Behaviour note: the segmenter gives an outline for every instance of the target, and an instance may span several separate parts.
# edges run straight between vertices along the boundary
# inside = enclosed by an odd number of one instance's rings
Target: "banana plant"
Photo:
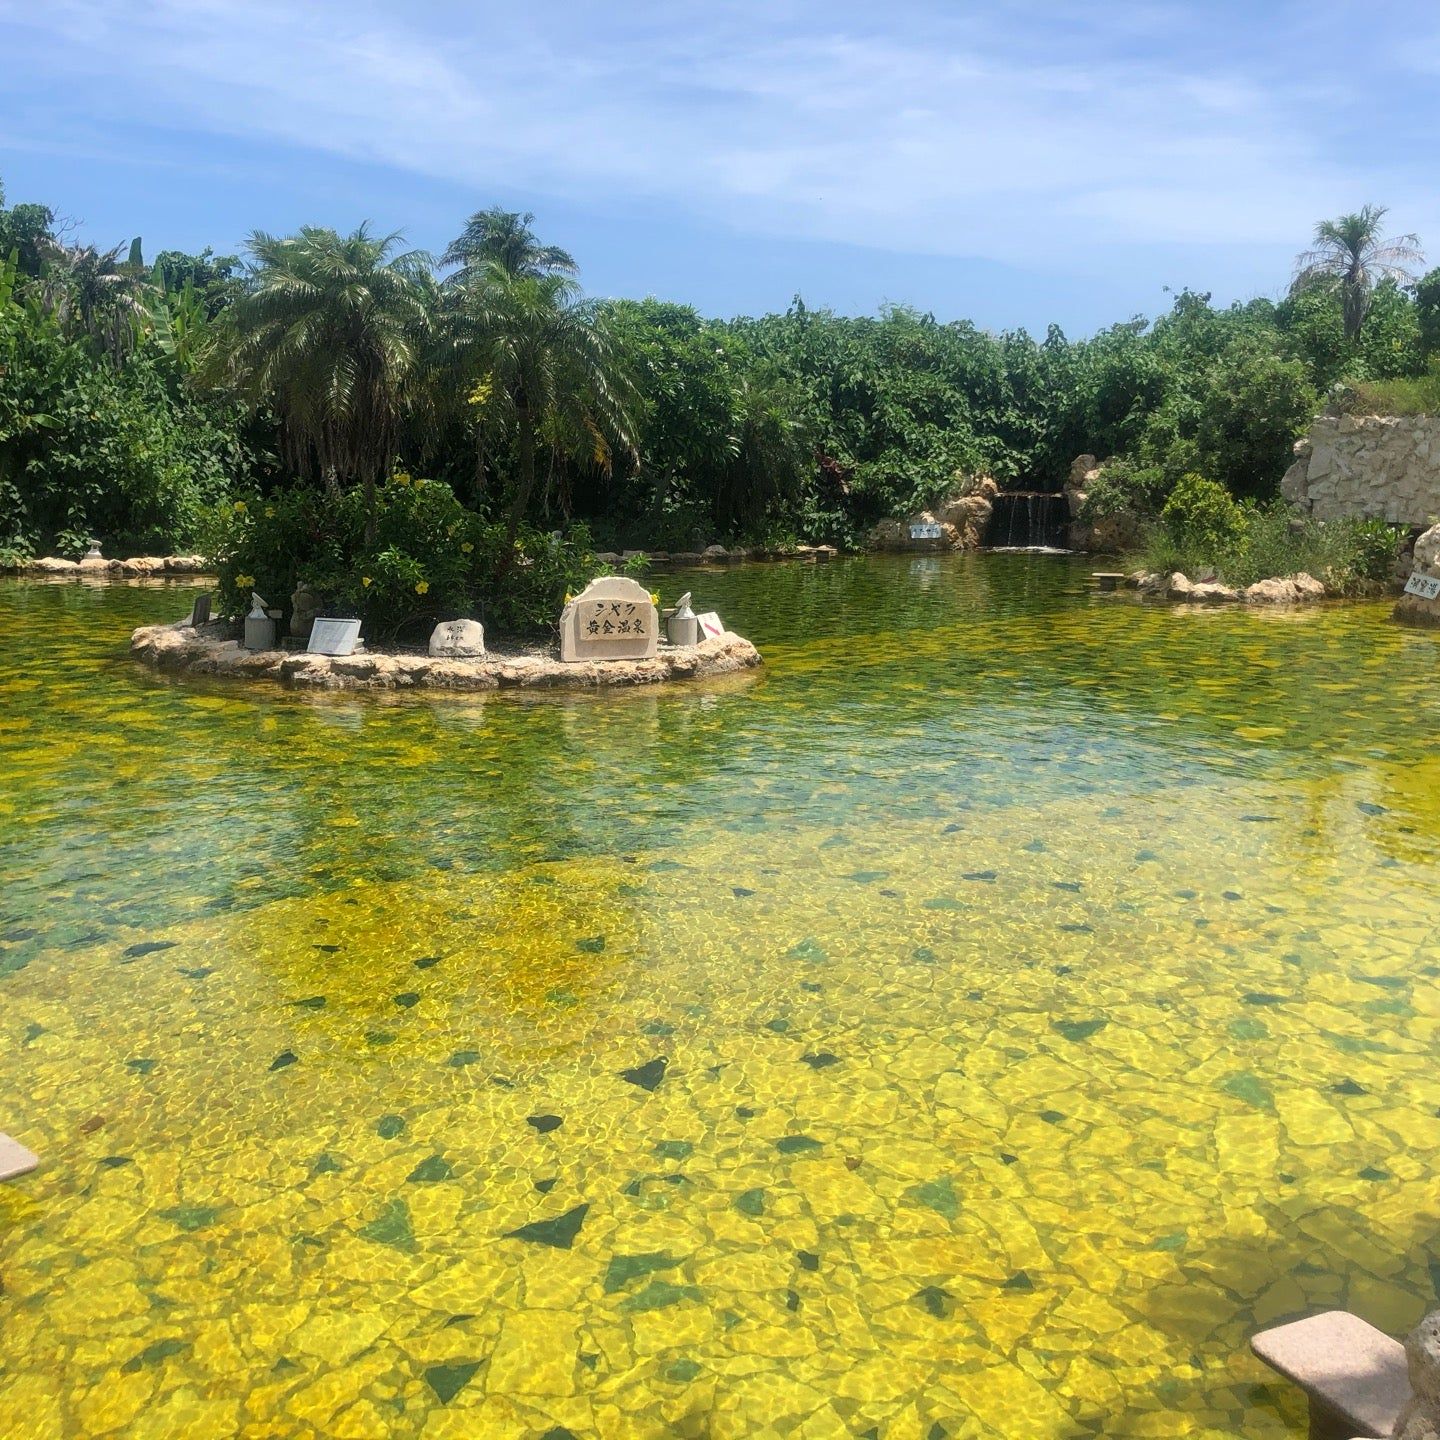
[[[152,335],[159,349],[183,371],[189,374],[195,367],[206,321],[205,305],[188,276],[179,292],[166,289],[158,262],[152,273],[151,282],[153,299],[150,308]]]

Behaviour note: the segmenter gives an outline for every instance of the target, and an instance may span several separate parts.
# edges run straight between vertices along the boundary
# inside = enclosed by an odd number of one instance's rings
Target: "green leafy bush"
[[[1124,514],[1140,516],[1154,516],[1166,494],[1165,473],[1157,466],[1142,466],[1124,457],[1118,457],[1104,463],[1093,481],[1089,484],[1079,517],[1085,523]]]
[[[247,611],[252,588],[288,612],[291,594],[302,579],[321,602],[325,613],[362,619],[372,639],[423,640],[438,619],[475,617],[500,634],[533,634],[555,626],[566,593],[581,589],[596,573],[588,531],[578,526],[559,536],[522,526],[511,545],[505,527],[464,508],[447,485],[399,473],[378,489],[373,538],[368,540],[364,496],[358,489],[336,496],[302,485],[267,497],[251,496],[228,505],[214,515],[206,546],[219,575],[222,612],[235,617]]]
[[[1440,414],[1440,360],[1432,360],[1426,373],[1413,377],[1351,382],[1336,398],[1338,408],[1357,414],[1372,414],[1394,416]]]
[[[1146,569],[1167,573],[1178,571],[1193,579],[1212,576],[1231,586],[1244,587],[1263,579],[1308,573],[1323,581],[1333,593],[1359,594],[1389,580],[1399,545],[1399,533],[1384,522],[1351,518],[1320,522],[1281,502],[1238,505],[1239,523],[1185,526],[1162,523],[1152,527],[1138,562]]]
[[[1227,553],[1233,551],[1244,536],[1248,521],[1247,513],[1224,486],[1192,472],[1183,475],[1171,492],[1161,512],[1160,518],[1166,534],[1178,549],[1196,553]]]

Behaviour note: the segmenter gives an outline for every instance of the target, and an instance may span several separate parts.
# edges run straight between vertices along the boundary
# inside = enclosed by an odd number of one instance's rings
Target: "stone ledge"
[[[512,689],[591,689],[616,686],[637,686],[709,678],[756,668],[763,663],[757,650],[747,639],[729,632],[689,648],[662,646],[656,658],[638,660],[568,663],[544,656],[492,656],[471,660],[376,652],[340,658],[281,650],[246,652],[227,625],[210,625],[195,629],[183,622],[179,624],[137,628],[131,636],[131,656],[155,669],[179,674],[267,680],[295,689],[388,691],[410,689],[485,691]]]
[[[1291,576],[1262,579],[1247,587],[1237,588],[1214,582],[1194,582],[1178,571],[1170,574],[1138,571],[1125,577],[1124,584],[1144,596],[1189,604],[1213,605],[1236,604],[1263,605],[1288,605],[1316,603],[1332,597],[1323,582],[1304,572]]]
[[[0,573],[36,577],[91,579],[166,577],[207,575],[213,573],[204,557],[198,555],[139,557],[121,560],[89,559],[74,561],[50,557],[0,568]]]

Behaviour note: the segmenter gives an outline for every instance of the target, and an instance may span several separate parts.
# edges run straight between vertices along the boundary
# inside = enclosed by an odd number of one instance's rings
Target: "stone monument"
[[[479,622],[467,619],[458,619],[437,624],[432,631],[428,648],[430,656],[452,658],[481,658],[486,654],[483,628]]]
[[[561,660],[566,663],[654,658],[657,654],[658,614],[649,592],[630,578],[610,576],[592,581],[582,593],[567,602],[560,618]]]

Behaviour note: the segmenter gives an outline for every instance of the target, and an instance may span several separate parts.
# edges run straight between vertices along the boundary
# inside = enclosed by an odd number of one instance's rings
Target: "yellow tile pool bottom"
[[[741,690],[552,702],[319,699],[155,682],[114,655],[130,625],[186,609],[187,592],[0,587],[0,867],[0,1126],[43,1155],[42,1171],[0,1191],[0,1409],[36,1436],[1017,1436],[1281,1436],[1304,1433],[1299,1403],[1246,1355],[1256,1325],[1335,1304],[1401,1332],[1433,1302],[1440,1265],[1440,1087],[1433,1061],[1440,1010],[1440,795],[1434,641],[1390,630],[1378,605],[1300,616],[1189,617],[1091,601],[1074,566],[993,557],[704,576],[705,596],[766,651],[768,678]]]

